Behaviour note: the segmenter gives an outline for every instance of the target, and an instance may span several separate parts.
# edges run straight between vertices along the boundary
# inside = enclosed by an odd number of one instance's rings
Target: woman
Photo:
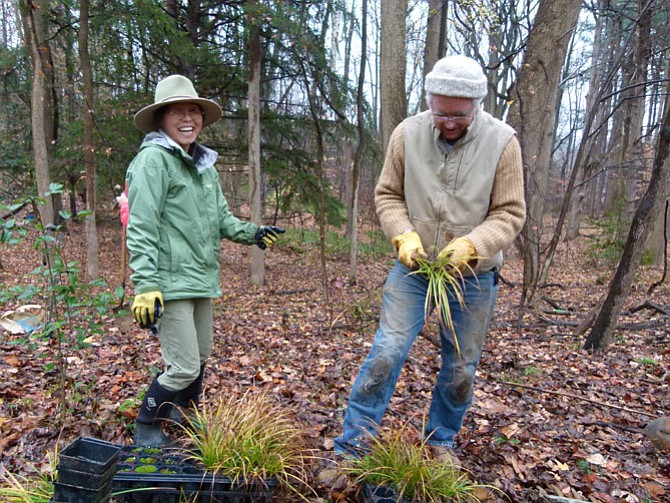
[[[146,134],[138,153],[129,166],[126,175],[130,213],[127,231],[127,245],[130,255],[131,278],[135,287],[135,297],[131,309],[134,319],[144,328],[151,328],[159,337],[165,368],[150,384],[136,421],[134,440],[136,445],[164,447],[174,443],[162,431],[160,422],[170,414],[173,403],[182,408],[198,405],[206,361],[212,351],[213,335],[212,298],[220,296],[219,275],[220,239],[225,238],[246,245],[256,244],[262,249],[272,245],[283,229],[272,226],[261,226],[240,220],[232,214],[222,193],[214,164],[217,158],[216,152],[196,142],[202,128],[216,122],[221,116],[221,109],[215,102],[198,96],[190,80],[180,75],[171,75],[156,85],[154,103],[141,109],[134,117],[135,125]]]

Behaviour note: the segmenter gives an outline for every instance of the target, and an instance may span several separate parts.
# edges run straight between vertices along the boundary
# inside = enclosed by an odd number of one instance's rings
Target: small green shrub
[[[541,370],[536,367],[532,365],[531,365],[524,367],[523,372],[524,376],[530,377],[531,376],[537,376],[541,374]]]
[[[520,440],[517,439],[512,437],[511,438],[506,435],[501,435],[503,436],[495,437],[494,442],[497,445],[507,444],[518,445],[520,444]]]
[[[592,473],[591,464],[586,460],[578,460],[576,464],[579,469],[585,474],[588,475]]]
[[[641,364],[645,365],[654,366],[658,366],[659,362],[655,359],[650,357],[642,357],[638,358],[635,358],[634,361]]]
[[[69,212],[60,212],[59,217],[63,224],[55,227],[45,225],[40,221],[39,212],[35,210],[36,219],[24,224],[27,229],[31,225],[36,235],[34,248],[42,254],[42,264],[29,273],[35,280],[22,285],[5,290],[1,296],[4,302],[31,302],[44,306],[45,314],[43,325],[28,336],[15,339],[14,343],[25,345],[27,350],[35,351],[41,342],[48,341],[49,352],[35,354],[43,361],[45,371],[57,370],[58,378],[53,390],[60,399],[60,419],[64,420],[65,416],[75,414],[90,397],[90,388],[94,385],[76,381],[67,371],[70,358],[84,348],[89,347],[93,336],[103,333],[102,316],[110,311],[114,296],[101,290],[106,285],[102,280],[83,282],[80,278],[82,272],[76,260],[68,260],[61,239],[63,229],[70,219]],[[5,223],[2,230],[5,243],[12,243],[25,234],[25,228],[20,231]],[[27,196],[17,203],[35,208],[45,204],[44,199],[33,196]],[[51,184],[47,195],[59,197],[64,188],[59,184]],[[82,211],[77,217],[82,218],[89,216],[90,212]]]

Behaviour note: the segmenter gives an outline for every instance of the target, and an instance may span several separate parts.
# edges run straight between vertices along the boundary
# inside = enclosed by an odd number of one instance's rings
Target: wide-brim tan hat
[[[222,116],[222,111],[218,104],[211,100],[202,98],[198,96],[192,83],[189,79],[181,75],[171,75],[158,82],[155,92],[154,103],[139,110],[134,117],[134,122],[137,128],[146,133],[159,129],[160,125],[159,118],[156,113],[160,108],[172,104],[185,102],[198,104],[203,109],[203,128],[217,121]]]

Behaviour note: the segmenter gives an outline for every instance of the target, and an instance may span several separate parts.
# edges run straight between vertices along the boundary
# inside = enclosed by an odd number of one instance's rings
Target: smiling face
[[[202,128],[203,120],[203,114],[201,108],[195,103],[186,102],[169,105],[162,110],[161,127],[169,136],[187,152],[191,144],[195,142]]]
[[[435,125],[440,130],[441,134],[447,141],[452,142],[456,141],[462,137],[476,116],[477,108],[475,101],[471,98],[455,97],[449,97],[435,94],[431,96],[429,104]]]

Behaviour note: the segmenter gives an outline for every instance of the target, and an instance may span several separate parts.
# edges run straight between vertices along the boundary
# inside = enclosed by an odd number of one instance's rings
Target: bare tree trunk
[[[630,29],[634,30],[633,49],[626,46],[620,47],[626,54],[622,64],[621,89],[617,97],[618,106],[615,114],[611,136],[614,147],[614,169],[611,177],[612,185],[606,209],[616,216],[621,237],[628,233],[628,225],[634,213],[636,204],[638,175],[642,173],[641,146],[647,67],[650,54],[649,36],[651,13],[649,9],[640,14],[643,6],[639,0],[622,9],[620,24],[625,24],[627,19],[638,19],[637,23]],[[623,32],[624,28],[620,26],[619,31]]]
[[[569,209],[571,205],[572,196],[579,169],[586,158],[588,158],[591,145],[590,138],[592,134],[592,127],[597,111],[594,106],[587,105],[587,114],[585,118],[583,132],[583,139],[579,147],[575,161],[575,165],[567,185],[565,195],[553,235],[550,242],[547,246],[547,250],[543,260],[542,268],[539,278],[538,285],[545,281],[559,242]],[[607,75],[603,80],[602,85],[598,91],[593,94],[593,102],[599,102],[604,93],[604,91],[614,79],[620,67],[623,56],[622,52],[615,58]],[[650,8],[654,0],[647,0],[640,13],[641,17]],[[623,42],[622,46],[627,46],[630,42],[632,36],[630,36]]]
[[[425,83],[425,77],[432,69],[437,61],[445,55],[448,2],[441,0],[429,0],[429,14],[427,23],[424,55],[423,72],[423,78]],[[421,110],[427,110],[427,105],[425,98],[425,90],[422,90]]]
[[[551,0],[541,0],[529,37],[528,46],[515,88],[511,91],[511,98],[514,102],[509,111],[508,122],[517,130],[523,153],[527,210],[527,220],[522,233],[524,257],[524,281],[522,304],[532,300],[540,278],[540,256],[544,211],[552,152],[555,124],[555,110],[559,79],[572,32],[576,24],[581,7],[581,0],[566,0],[562,2]]]
[[[250,210],[251,222],[262,225],[262,218],[261,192],[262,186],[260,160],[260,91],[261,69],[261,47],[260,28],[258,24],[260,20],[255,18],[253,12],[258,0],[246,0],[249,7],[249,23],[251,27],[249,45],[250,71],[249,75],[248,108],[248,142],[249,164]],[[251,249],[251,280],[253,285],[262,285],[264,281],[265,264],[264,259],[264,251],[254,245]]]
[[[606,138],[606,127],[596,132],[591,151],[583,170],[573,163],[573,169],[579,169],[576,180],[575,204],[571,205],[566,229],[566,240],[574,239],[578,236],[584,211],[584,204],[588,189],[597,185],[597,180],[587,180],[593,174],[598,163],[597,159],[604,150],[604,142]],[[604,49],[602,42],[605,28],[604,3],[608,0],[599,0],[599,7],[594,32],[594,40],[592,48],[591,69],[586,105],[593,107],[598,106],[591,97],[595,94],[600,86],[603,72],[600,68],[604,58],[602,53]],[[587,114],[592,111],[587,110]]]
[[[584,345],[584,349],[599,350],[605,349],[611,341],[617,321],[633,281],[644,250],[644,243],[654,220],[662,214],[666,199],[670,192],[670,82],[667,89],[664,120],[659,134],[651,180],[647,190],[641,200],[632,222],[622,257],[616,272],[610,283],[608,291],[593,324]]]
[[[391,133],[400,122],[406,118],[407,112],[407,101],[405,88],[406,66],[406,34],[407,0],[383,0],[381,7],[381,107],[381,122],[382,150],[386,151]]]
[[[84,156],[86,168],[86,200],[87,208],[90,213],[86,218],[85,229],[87,248],[87,273],[89,280],[96,280],[99,276],[98,247],[96,221],[96,170],[93,140],[94,116],[93,118],[94,99],[93,80],[88,48],[89,8],[89,0],[80,0],[79,53],[83,82],[84,129],[83,133],[84,145]]]
[[[50,191],[51,178],[49,160],[49,148],[50,142],[53,138],[53,122],[52,118],[53,104],[51,93],[50,78],[52,74],[52,68],[50,64],[50,48],[47,42],[45,21],[43,14],[46,10],[46,6],[30,0],[26,0],[20,4],[27,46],[30,54],[33,72],[31,103],[31,118],[33,149],[38,193],[47,203],[39,209],[42,224],[45,228],[55,224],[55,216],[53,198],[45,195]]]
[[[301,76],[309,104],[309,111],[314,124],[316,145],[314,155],[314,160],[319,186],[319,206],[317,218],[319,229],[320,253],[320,260],[322,287],[322,299],[325,304],[329,302],[328,276],[326,252],[327,213],[326,200],[327,181],[324,163],[324,138],[322,126],[321,109],[319,102],[319,97],[314,75],[308,58],[302,58],[297,54],[301,70]]]
[[[307,80],[307,74],[305,71],[305,85],[310,103],[310,112],[315,125],[316,139],[316,161],[320,193],[318,221],[319,227],[320,253],[320,259],[322,286],[322,296],[324,304],[329,302],[328,277],[326,251],[326,228],[327,224],[326,191],[326,177],[324,165],[324,153],[323,134],[314,90]]]
[[[358,203],[359,185],[361,166],[361,159],[366,146],[365,133],[365,125],[364,108],[365,104],[364,93],[365,73],[367,45],[367,0],[362,0],[362,13],[361,24],[362,28],[361,37],[361,56],[358,82],[357,99],[357,114],[358,144],[352,165],[352,176],[350,208],[351,208],[350,237],[350,260],[349,283],[353,285],[356,281],[357,262],[358,224]]]
[[[645,249],[652,253],[656,263],[663,261],[665,267],[667,267],[667,258],[668,254],[667,250],[668,244],[668,234],[670,234],[670,225],[668,225],[667,216],[667,205],[666,207],[666,218],[663,219],[659,218],[654,222],[652,231],[651,231],[646,243]],[[665,65],[658,71],[664,71],[666,75],[670,75],[670,59],[667,59]],[[650,101],[654,102],[653,95]],[[643,154],[646,161],[646,155]],[[649,115],[653,115],[651,112]]]

